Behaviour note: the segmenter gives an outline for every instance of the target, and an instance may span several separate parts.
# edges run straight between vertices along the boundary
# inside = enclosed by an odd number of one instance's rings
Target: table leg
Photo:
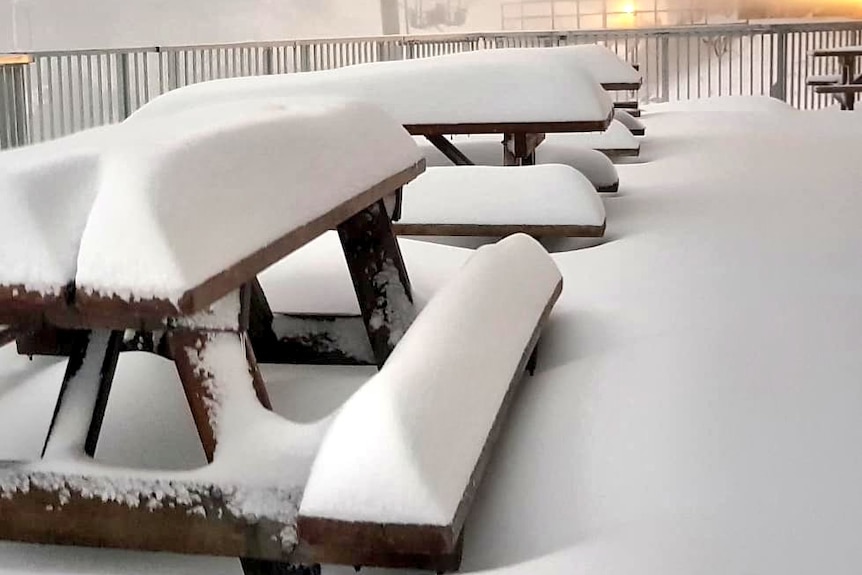
[[[545,134],[511,133],[506,133],[504,139],[503,144],[504,150],[503,162],[505,166],[520,166],[535,165],[536,161],[536,148],[545,139]]]
[[[383,201],[379,201],[338,226],[339,235],[358,299],[361,312],[378,366],[382,366],[415,317],[411,286],[397,240],[395,236]]]
[[[455,146],[452,142],[442,135],[425,135],[426,139],[431,143],[452,162],[456,165],[462,166],[467,165],[476,165],[472,161]]]

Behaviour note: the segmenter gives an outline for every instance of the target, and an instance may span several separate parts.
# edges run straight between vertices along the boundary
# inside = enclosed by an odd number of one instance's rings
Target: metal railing
[[[146,102],[169,90],[212,79],[330,69],[357,63],[416,58],[464,51],[513,47],[538,47],[593,43],[603,44],[631,63],[639,64],[645,84],[636,97],[642,102],[680,100],[722,95],[772,95],[800,108],[819,108],[831,103],[827,96],[815,95],[805,86],[806,75],[837,73],[837,63],[826,59],[810,60],[807,55],[812,49],[862,44],[862,20],[797,24],[742,24],[596,31],[491,33],[424,36],[393,36],[217,45],[32,53],[33,63],[0,67],[0,146],[7,147],[50,139],[86,128],[123,120]]]

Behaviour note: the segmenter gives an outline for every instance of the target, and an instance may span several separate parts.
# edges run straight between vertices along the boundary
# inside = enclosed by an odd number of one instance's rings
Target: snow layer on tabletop
[[[492,246],[480,248],[453,280],[446,284],[421,312],[380,372],[347,401],[332,423],[315,459],[300,509],[301,515],[352,521],[436,525],[450,525],[460,503],[496,415],[529,340],[561,276],[552,259],[536,241],[524,235],[514,235]]]
[[[470,123],[603,121],[611,114],[612,103],[608,95],[587,72],[556,61],[549,61],[538,67],[534,60],[496,61],[461,61],[457,59],[429,58],[423,59],[363,64],[324,71],[210,81],[175,90],[157,98],[137,111],[131,118],[146,118],[211,103],[277,96],[336,94],[363,100],[379,105],[402,124],[445,124]]]
[[[568,133],[550,133],[546,135],[546,140],[537,150],[537,155],[541,153],[545,144],[549,144],[574,148],[587,148],[596,150],[617,151],[631,151],[640,149],[640,143],[623,123],[618,120],[614,120],[606,131],[602,132]]]
[[[121,124],[124,140],[102,155],[100,188],[82,239],[77,276],[78,285],[86,290],[129,298],[161,298],[176,302],[183,293],[279,238],[421,160],[421,154],[403,129],[382,111],[368,104],[328,98],[243,102],[200,107],[175,116]]]
[[[259,277],[272,309],[277,312],[339,314],[360,315],[359,307],[337,232],[331,231],[321,236],[264,271]],[[454,274],[473,251],[401,238],[399,243],[412,285],[415,305],[421,309],[432,295]]]
[[[115,128],[99,128],[49,142],[0,153],[0,285],[12,286],[23,285],[26,290],[55,295],[74,279],[80,239],[98,187],[98,151],[115,132]]]
[[[600,152],[590,149],[570,146],[546,140],[538,148],[536,154],[536,164],[561,164],[571,166],[586,176],[595,187],[607,187],[620,182],[616,167],[608,157]],[[501,166],[503,162],[502,136],[497,135],[450,136],[453,143],[475,164],[486,166]],[[415,138],[425,158],[428,166],[435,167],[452,166],[452,162],[427,140],[419,137]]]
[[[517,167],[457,166],[429,168],[425,173],[404,188],[401,223],[408,224],[431,223],[438,224],[509,224],[601,226],[605,221],[605,210],[601,199],[588,179],[574,168],[562,165],[541,165]]]
[[[544,66],[551,62],[560,62],[570,69],[576,67],[585,70],[600,84],[621,83],[639,83],[642,79],[641,74],[607,47],[595,44],[582,45],[541,48],[506,48],[470,51],[437,57],[441,59],[458,59],[466,61],[510,63],[516,61],[523,61]]]

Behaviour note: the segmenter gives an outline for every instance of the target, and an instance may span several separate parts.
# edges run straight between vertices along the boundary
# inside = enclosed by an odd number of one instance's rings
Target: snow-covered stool
[[[464,524],[516,391],[546,320],[562,288],[562,278],[553,260],[535,240],[521,234],[479,249],[455,277],[439,291],[418,316],[382,370],[343,405],[327,433],[313,463],[299,510],[298,533],[306,552],[325,561],[358,565],[411,566],[447,572],[458,567]]]
[[[292,427],[268,411],[269,403],[246,331],[251,319],[251,293],[257,273],[328,230],[338,228],[371,346],[381,366],[413,320],[410,285],[383,201],[424,170],[424,161],[409,135],[380,109],[364,103],[321,99],[294,101],[270,100],[206,107],[167,118],[128,124],[0,155],[0,215],[0,269],[0,319],[14,329],[35,330],[44,324],[77,330],[41,460],[0,464],[0,538],[15,541],[241,556],[248,573],[268,572],[268,561],[298,561],[295,523],[304,472],[280,467],[298,464],[306,456],[291,452],[291,439],[282,435]],[[164,331],[206,454],[212,464],[197,471],[162,473],[109,467],[93,461],[124,334],[128,330]]]
[[[573,167],[561,165],[509,167],[474,166],[429,168],[426,173],[404,187],[400,218],[392,226],[399,235],[464,236],[485,236],[498,237],[520,232],[536,237],[600,237],[604,235],[606,221],[603,203],[590,181]]]

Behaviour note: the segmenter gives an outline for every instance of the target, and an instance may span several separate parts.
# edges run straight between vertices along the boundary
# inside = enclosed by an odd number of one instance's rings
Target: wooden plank
[[[44,324],[38,327],[32,328],[19,335],[16,341],[17,345],[17,350],[20,355],[33,356],[45,356],[68,357],[73,353],[75,346],[76,331],[60,329],[49,324]]]
[[[602,88],[607,91],[637,91],[641,89],[642,85],[642,81],[638,82],[609,82],[601,84]]]
[[[18,484],[29,486],[27,491],[0,490],[0,539],[20,542],[59,545],[70,545],[234,557],[253,557],[284,561],[289,560],[293,546],[281,537],[282,529],[292,529],[294,525],[237,516],[229,497],[230,489],[193,482],[163,482],[164,495],[157,505],[150,505],[144,499],[135,507],[120,502],[84,496],[76,486],[82,485],[82,477],[56,474],[16,474],[13,467],[0,467],[0,481],[10,472]],[[45,479],[58,488],[49,490],[39,486]],[[172,497],[170,493],[184,493],[182,498]]]
[[[422,224],[394,223],[393,228],[396,234],[406,236],[465,236],[488,237],[502,237],[517,233],[523,233],[536,237],[603,237],[607,225],[597,226],[523,224]]]
[[[382,199],[338,226],[338,231],[365,325],[378,366],[382,366],[415,317],[411,287],[400,249]]]
[[[34,60],[33,56],[25,54],[0,54],[0,67],[5,66],[26,65],[32,63]]]
[[[464,524],[512,404],[520,382],[536,347],[543,328],[562,290],[562,279],[549,298],[547,305],[537,320],[533,333],[525,348],[491,428],[452,523],[446,526],[352,522],[300,516],[297,525],[300,543],[296,553],[298,557],[313,557],[316,562],[364,566],[390,567],[397,568],[419,565],[441,571],[456,570],[458,565],[437,568],[437,563],[451,562],[458,552]]]
[[[58,294],[44,294],[26,289],[23,285],[0,285],[0,323],[11,325],[39,325],[42,321],[43,316],[52,312],[60,312],[67,308],[70,294],[74,292],[74,288],[70,286],[63,287]]]
[[[862,93],[862,84],[832,84],[828,85],[815,87],[815,93],[833,94],[850,93],[855,94]]]
[[[584,132],[606,131],[613,118],[612,110],[608,117],[602,120],[579,121],[573,122],[513,122],[491,123],[464,123],[442,124],[405,124],[404,128],[412,135],[420,135],[425,136],[434,135],[475,134],[537,133]]]
[[[260,272],[317,237],[394,192],[423,172],[426,162],[422,160],[416,164],[386,179],[362,193],[338,205],[314,220],[293,230],[266,246],[262,247],[233,265],[185,292],[176,306],[171,301],[154,299],[130,301],[117,297],[77,290],[74,303],[79,315],[58,318],[53,322],[66,327],[81,325],[114,329],[152,329],[164,323],[167,318],[193,314],[205,309],[213,303],[250,281]]]

